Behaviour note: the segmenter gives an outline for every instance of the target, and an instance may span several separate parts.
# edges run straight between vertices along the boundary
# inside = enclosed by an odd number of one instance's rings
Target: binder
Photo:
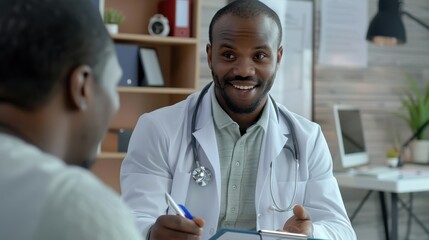
[[[161,0],[159,3],[159,9],[160,13],[166,17],[169,21],[170,31],[169,35],[177,37],[190,37],[191,33],[190,26],[190,21],[191,17],[190,15],[191,9],[191,5],[190,0]]]
[[[140,48],[140,58],[142,66],[143,72],[143,80],[142,85],[145,86],[165,86],[164,81],[160,66],[159,60],[157,54],[156,49],[150,48]]]
[[[118,134],[118,152],[127,152],[130,138],[132,134],[133,130],[123,129],[119,129]]]
[[[132,44],[125,44],[115,43],[115,48],[120,66],[121,66],[123,73],[118,86],[139,86],[141,81],[140,80],[140,75],[139,50],[139,46]]]
[[[133,131],[132,129],[122,129],[124,128],[118,129],[110,128],[107,132],[102,143],[101,148],[103,151],[116,152],[127,152],[129,141]]]

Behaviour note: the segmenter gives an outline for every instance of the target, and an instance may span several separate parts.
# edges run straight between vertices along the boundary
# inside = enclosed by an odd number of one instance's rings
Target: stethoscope
[[[297,184],[299,172],[299,152],[297,139],[294,126],[292,121],[289,116],[284,113],[285,112],[280,111],[277,105],[270,95],[271,100],[276,112],[277,119],[279,122],[279,112],[286,120],[290,130],[292,142],[292,147],[286,143],[282,148],[289,150],[294,157],[295,165],[295,181],[292,199],[291,200],[289,206],[285,208],[280,207],[277,201],[274,196],[273,191],[273,175],[275,175],[273,171],[275,167],[273,165],[274,161],[271,162],[270,167],[270,192],[273,203],[270,209],[280,212],[284,212],[289,211],[294,207],[293,203],[295,199],[297,190]],[[192,135],[191,143],[196,166],[192,173],[192,177],[196,184],[203,187],[207,185],[211,180],[212,175],[211,170],[201,165],[197,151],[196,142],[196,138]],[[207,92],[212,82],[204,87],[201,92],[197,100],[194,112],[192,117],[191,128],[192,133],[195,132],[196,120],[199,108],[202,100],[204,96]]]

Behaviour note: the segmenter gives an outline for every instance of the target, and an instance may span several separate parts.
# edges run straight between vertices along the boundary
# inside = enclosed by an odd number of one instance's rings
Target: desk
[[[370,190],[371,191],[378,191],[380,194],[380,201],[382,210],[386,239],[387,239],[398,240],[398,193],[411,193],[429,191],[429,166],[406,164],[401,168],[399,177],[376,178],[372,177],[358,175],[353,173],[334,173],[340,187],[345,187]],[[384,193],[390,193],[391,197],[391,230],[389,235],[387,220],[387,212],[384,197]],[[411,208],[407,209],[412,217],[418,221],[417,217],[412,213]],[[420,224],[427,233],[428,229],[425,226]]]

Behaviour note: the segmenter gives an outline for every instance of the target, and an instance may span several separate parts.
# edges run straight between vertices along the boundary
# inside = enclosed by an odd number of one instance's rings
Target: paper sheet
[[[368,16],[368,4],[367,0],[321,0],[321,19],[320,42],[320,49],[318,63],[321,65],[338,66],[359,67],[367,67],[367,48],[366,33],[368,25],[367,14]]]

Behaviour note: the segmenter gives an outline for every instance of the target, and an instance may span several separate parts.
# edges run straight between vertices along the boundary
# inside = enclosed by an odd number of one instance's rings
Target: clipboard
[[[213,236],[208,240],[261,240],[261,238],[260,234],[256,231],[252,231],[235,229],[222,228]]]
[[[208,240],[307,240],[316,239],[309,238],[305,235],[301,234],[292,233],[276,231],[266,230],[253,231],[236,229],[222,228],[213,236]]]

